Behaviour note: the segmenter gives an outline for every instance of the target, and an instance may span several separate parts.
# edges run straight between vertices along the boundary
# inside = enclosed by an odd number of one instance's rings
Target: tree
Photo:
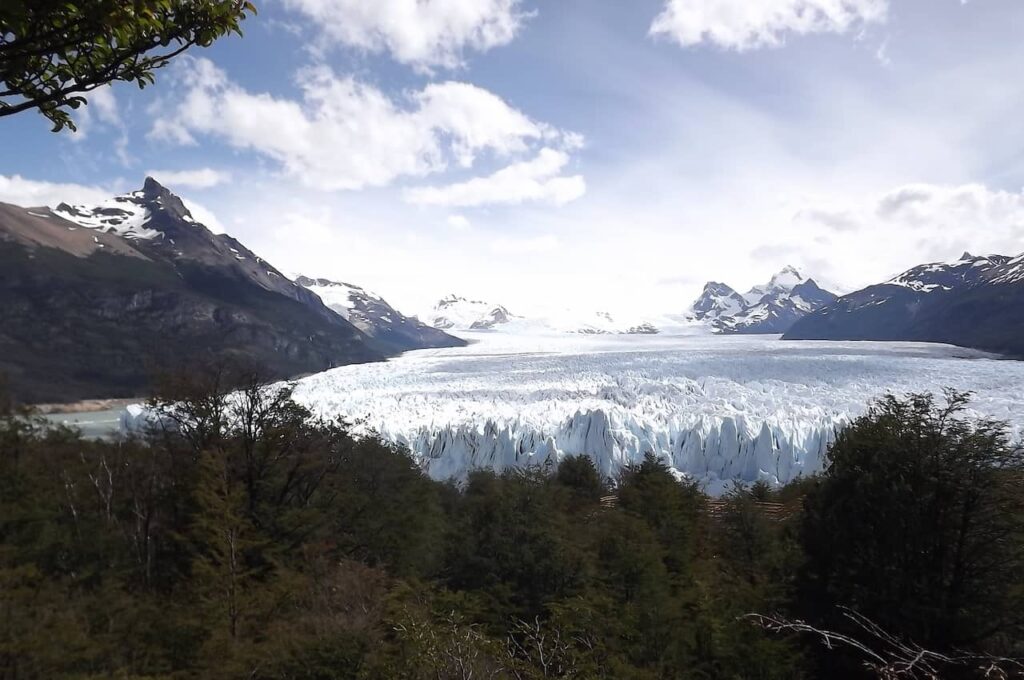
[[[154,71],[193,46],[207,47],[221,37],[233,33],[241,34],[240,22],[256,10],[252,3],[247,0],[4,0],[0,7],[0,116],[8,116],[35,108],[53,123],[53,131],[76,128],[69,112],[87,103],[85,94],[101,86],[117,81],[134,82],[141,88],[155,81]]]
[[[607,489],[592,459],[585,456],[571,456],[564,459],[559,465],[556,475],[556,479],[559,484],[571,490],[574,502],[578,504],[595,503],[606,493]]]
[[[1003,424],[970,420],[962,416],[969,397],[951,391],[941,405],[930,395],[883,398],[839,436],[829,453],[829,468],[807,498],[801,539],[807,558],[805,573],[798,579],[809,621],[842,624],[833,620],[838,607],[848,607],[892,633],[938,651],[960,648],[986,649],[996,645],[1000,635],[1018,639],[1024,627],[1024,501],[1020,492],[1024,471],[1024,451],[1010,442]]]

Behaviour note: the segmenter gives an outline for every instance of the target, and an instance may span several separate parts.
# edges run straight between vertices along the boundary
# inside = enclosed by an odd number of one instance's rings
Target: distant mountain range
[[[566,310],[538,317],[521,316],[513,313],[504,305],[451,295],[442,299],[422,317],[433,327],[452,331],[563,332],[582,334],[649,334],[703,331],[726,334],[782,334],[803,316],[836,300],[837,296],[823,289],[792,267],[786,266],[766,284],[754,287],[743,295],[723,283],[709,282],[698,299],[683,313],[670,313],[654,316],[633,315],[628,321],[604,312],[581,313],[577,310]]]
[[[424,316],[433,328],[448,330],[489,330],[508,323],[514,320],[523,318],[512,314],[503,306],[477,300],[472,300],[452,294],[442,299]]]
[[[625,322],[617,319],[607,312],[583,312],[567,309],[543,316],[524,316],[512,313],[504,305],[469,299],[455,295],[449,295],[441,300],[423,316],[432,327],[457,333],[461,331],[490,331],[532,333],[541,332],[592,335],[621,334],[658,334],[659,327],[649,321]]]
[[[406,316],[378,296],[356,285],[300,276],[294,282],[234,238],[212,232],[194,219],[181,199],[149,177],[142,189],[93,206],[59,205],[52,209],[0,205],[0,370],[18,398],[28,401],[71,401],[84,398],[139,396],[157,370],[228,360],[260,366],[268,378],[292,377],[350,363],[380,360],[406,350],[465,345],[465,341],[449,334],[465,331],[546,332],[589,334],[644,334],[692,332],[784,334],[785,339],[896,340],[943,342],[1024,357],[1024,257],[964,255],[959,261],[918,266],[893,279],[839,298],[790,266],[743,294],[723,283],[710,282],[689,309],[656,317],[617,318],[605,312],[580,313],[571,309],[542,317],[524,317],[501,305],[451,295],[418,318]]]
[[[725,283],[711,282],[706,285],[702,294],[691,306],[690,315],[694,320],[707,324],[716,332],[730,334],[783,334],[801,318],[835,301],[838,296],[823,289],[812,279],[806,278],[794,267],[787,266],[773,276],[766,285],[755,286],[743,296]]]
[[[315,279],[299,275],[294,281],[318,295],[326,305],[371,338],[398,351],[404,351],[418,349],[460,346],[467,343],[420,321],[414,317],[407,317],[378,295],[355,285],[320,278]]]
[[[234,238],[212,232],[194,219],[180,198],[149,177],[141,190],[92,206],[59,205],[55,208],[24,208],[0,203],[0,371],[17,397],[29,401],[70,401],[82,398],[136,396],[145,390],[154,371],[214,360],[230,360],[257,365],[270,377],[289,377],[349,363],[379,360],[404,348],[416,346],[414,335],[398,340],[383,329],[379,335],[360,328],[363,319],[350,320],[328,308],[314,292],[293,282]],[[445,343],[443,334],[427,333],[429,347]]]
[[[965,253],[958,261],[920,265],[890,280],[847,295],[798,321],[785,335],[785,339],[802,340],[866,340],[939,342],[1024,357],[1024,255],[1013,257],[998,255],[978,256]]]

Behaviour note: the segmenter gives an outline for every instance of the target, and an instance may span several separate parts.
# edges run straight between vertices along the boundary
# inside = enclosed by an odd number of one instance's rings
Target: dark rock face
[[[382,359],[387,350],[323,305],[318,296],[290,281],[232,237],[213,233],[193,219],[180,199],[150,178],[142,189],[95,209],[61,205],[54,211],[0,205],[0,366],[16,396],[27,401],[71,401],[85,398],[138,396],[145,393],[155,372],[225,360],[257,367],[269,378],[284,378],[345,364]]]
[[[358,286],[321,278],[316,279],[300,276],[295,279],[296,283],[318,295],[328,307],[377,342],[385,344],[400,352],[404,351],[429,348],[457,347],[466,346],[466,342],[425,324],[415,318],[406,316],[387,303],[384,299]]]
[[[511,320],[512,316],[504,306],[498,306],[492,310],[482,319],[476,321],[470,326],[471,330],[488,330],[500,325],[508,323]]]
[[[796,323],[785,335],[785,339],[802,340],[869,340],[939,342],[1024,357],[1024,256],[1014,258],[999,256],[977,257],[966,253],[958,262],[920,265],[887,282],[869,287],[846,296]]]
[[[629,335],[655,335],[660,333],[660,330],[655,326],[648,322],[646,322],[630,328],[625,332]]]

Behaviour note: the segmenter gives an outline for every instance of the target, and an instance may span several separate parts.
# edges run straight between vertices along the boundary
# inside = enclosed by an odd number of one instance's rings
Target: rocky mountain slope
[[[257,365],[271,377],[285,377],[322,370],[342,364],[382,359],[387,350],[323,304],[314,293],[294,283],[230,236],[215,234],[194,220],[179,198],[150,178],[141,190],[94,206],[60,205],[53,209],[0,205],[0,369],[17,397],[31,401],[69,401],[83,398],[133,396],[144,392],[154,372],[209,361],[231,360]]]
[[[958,261],[917,266],[890,280],[847,295],[799,321],[784,335],[787,340],[893,340],[939,342],[1024,357],[1024,255],[1014,258],[1000,255],[978,256],[965,253]]]
[[[836,300],[837,296],[823,289],[812,279],[805,278],[796,268],[787,266],[774,276],[766,285],[756,286],[742,295],[724,283],[710,282],[706,285],[700,297],[692,304],[689,316],[694,320],[708,324],[715,332],[727,334],[769,334],[784,333],[797,321],[806,315]]]
[[[466,345],[465,341],[450,335],[436,328],[427,325],[415,318],[405,316],[379,296],[358,286],[326,279],[298,276],[295,282],[318,295],[326,305],[368,336],[399,351],[426,348],[457,347]]]

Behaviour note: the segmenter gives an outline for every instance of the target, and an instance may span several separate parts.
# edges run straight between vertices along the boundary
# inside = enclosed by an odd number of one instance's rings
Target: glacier
[[[377,433],[384,439],[407,447],[433,479],[463,479],[471,469],[500,470],[553,464],[570,454],[591,456],[602,474],[612,479],[624,465],[641,461],[648,452],[663,460],[678,477],[696,480],[715,496],[736,482],[782,484],[822,470],[828,447],[842,427],[866,411],[869,401],[886,393],[939,392],[946,387],[976,393],[969,415],[1006,421],[1018,439],[1024,431],[1024,363],[950,346],[919,343],[835,342],[785,342],[774,336],[627,336],[527,335],[483,332],[463,334],[473,343],[465,348],[414,351],[387,362],[341,367],[297,381],[294,398],[321,416],[346,419],[358,433]]]

